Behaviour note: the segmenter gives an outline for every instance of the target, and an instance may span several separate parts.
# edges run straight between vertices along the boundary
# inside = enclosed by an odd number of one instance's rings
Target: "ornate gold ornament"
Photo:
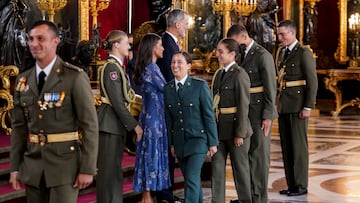
[[[54,22],[55,11],[63,9],[67,3],[67,0],[37,0],[38,7],[42,10],[47,12],[49,17],[49,21]]]
[[[103,10],[107,9],[111,1],[112,0],[90,0],[90,7],[91,15],[93,19],[92,20],[92,24],[93,28],[97,26],[98,25],[97,20],[98,12]]]
[[[6,118],[9,118],[10,121],[10,111],[13,107],[13,97],[10,92],[10,77],[14,77],[18,75],[19,71],[17,67],[15,66],[0,66],[0,76],[3,87],[1,88],[4,88],[0,90],[0,98],[4,100],[3,106],[0,107],[0,116],[1,128],[8,134],[10,134],[11,130],[11,128],[7,126],[6,122]]]
[[[339,0],[338,3],[338,7],[340,15],[340,25],[339,40],[337,49],[334,55],[335,60],[340,64],[344,64],[349,60],[349,56],[347,56],[347,19],[348,21],[347,14],[347,0]]]
[[[228,29],[231,25],[231,18],[230,13],[233,9],[235,11],[240,15],[245,16],[249,16],[256,8],[256,0],[211,0],[211,6],[213,7],[214,11],[219,13],[223,15],[223,36],[226,36],[226,33]]]

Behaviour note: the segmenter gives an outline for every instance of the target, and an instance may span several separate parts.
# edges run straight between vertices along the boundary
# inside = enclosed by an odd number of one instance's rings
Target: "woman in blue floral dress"
[[[135,65],[134,78],[135,82],[142,85],[142,110],[139,117],[139,122],[143,130],[143,134],[141,137],[137,137],[136,156],[135,170],[133,186],[134,191],[139,192],[143,192],[142,197],[142,203],[151,203],[153,202],[150,191],[159,191],[167,188],[171,186],[168,161],[168,142],[165,121],[163,95],[162,91],[166,82],[157,65],[156,60],[162,57],[164,49],[162,45],[161,37],[158,35],[150,33],[145,35],[142,39],[139,46],[138,57]]]

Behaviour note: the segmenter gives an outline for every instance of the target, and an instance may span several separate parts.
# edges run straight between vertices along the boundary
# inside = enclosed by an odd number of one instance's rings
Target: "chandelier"
[[[49,21],[54,22],[55,11],[60,10],[65,7],[66,3],[67,5],[67,0],[37,0],[37,4],[40,9],[47,12],[49,17]]]
[[[211,4],[213,8],[216,12],[225,12],[234,10],[235,11],[240,15],[245,16],[249,16],[256,8],[257,0],[211,0]]]

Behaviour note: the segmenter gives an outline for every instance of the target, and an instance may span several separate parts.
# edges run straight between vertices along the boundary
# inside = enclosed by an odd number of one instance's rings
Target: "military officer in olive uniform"
[[[282,194],[292,196],[302,195],[307,193],[308,179],[308,167],[309,161],[307,133],[308,119],[310,116],[311,110],[315,105],[318,84],[316,70],[316,63],[312,53],[307,47],[301,46],[296,38],[296,27],[293,21],[285,20],[279,23],[277,30],[277,34],[282,46],[277,55],[278,72],[279,92],[278,99],[279,123],[279,127],[282,150],[285,172],[288,188],[279,192]]]
[[[170,148],[173,156],[178,159],[185,181],[185,202],[198,203],[203,203],[201,183],[201,169],[207,153],[210,157],[216,154],[218,142],[215,119],[211,100],[210,91],[206,82],[202,80],[188,76],[188,71],[191,66],[191,56],[185,52],[174,53],[172,60],[171,68],[175,78],[164,86],[164,95],[165,115]]]
[[[127,78],[123,66],[124,56],[128,56],[128,52],[130,47],[127,34],[120,30],[114,30],[109,32],[106,38],[102,41],[101,46],[103,49],[108,51],[109,55],[107,60],[101,72],[100,79],[100,91],[102,103],[98,110],[99,126],[99,144],[98,167],[98,174],[96,178],[96,182],[97,202],[102,203],[110,203],[114,202],[119,203],[123,203],[123,177],[121,165],[124,149],[126,136],[128,131],[135,130],[138,141],[142,135],[142,130],[137,121],[130,113],[127,107],[134,98],[134,93],[130,86],[130,82]]]
[[[248,154],[250,146],[250,137],[253,132],[251,126],[248,116],[250,97],[250,80],[248,75],[245,70],[237,65],[236,61],[239,51],[239,47],[236,41],[229,38],[225,38],[218,43],[217,52],[219,63],[225,65],[214,76],[212,88],[213,100],[217,122],[218,133],[220,144],[219,142],[218,152],[212,157],[212,203],[223,203],[225,200],[225,184],[226,172],[225,170],[227,157],[229,153],[234,177],[235,184],[239,202],[247,203],[251,203],[251,188],[249,162]]]
[[[277,116],[275,105],[275,100],[277,88],[276,85],[276,77],[274,61],[272,55],[263,47],[250,38],[246,29],[243,25],[235,24],[230,27],[227,33],[227,37],[233,38],[240,45],[245,47],[243,60],[239,63],[245,70],[249,76],[251,84],[250,95],[249,118],[254,132],[251,137],[251,141],[249,153],[249,158],[251,178],[252,203],[268,203],[268,198],[267,191],[270,162],[270,136],[272,120]]]
[[[19,177],[26,185],[26,195],[29,203],[61,203],[65,202],[76,203],[79,189],[83,189],[91,183],[96,172],[96,162],[98,145],[98,125],[93,96],[87,75],[79,68],[62,61],[60,57],[56,56],[56,50],[59,40],[57,28],[53,23],[46,21],[38,21],[31,27],[29,35],[29,48],[36,61],[36,66],[19,75],[16,81],[14,97],[14,108],[12,112],[12,129],[10,158],[11,172],[10,182],[15,190],[20,190]],[[78,133],[80,129],[82,133],[81,140]]]

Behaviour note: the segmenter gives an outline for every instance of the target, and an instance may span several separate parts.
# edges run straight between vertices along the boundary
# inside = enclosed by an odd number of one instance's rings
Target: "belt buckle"
[[[40,146],[43,147],[47,141],[47,138],[45,134],[41,133],[38,134],[39,142]]]

